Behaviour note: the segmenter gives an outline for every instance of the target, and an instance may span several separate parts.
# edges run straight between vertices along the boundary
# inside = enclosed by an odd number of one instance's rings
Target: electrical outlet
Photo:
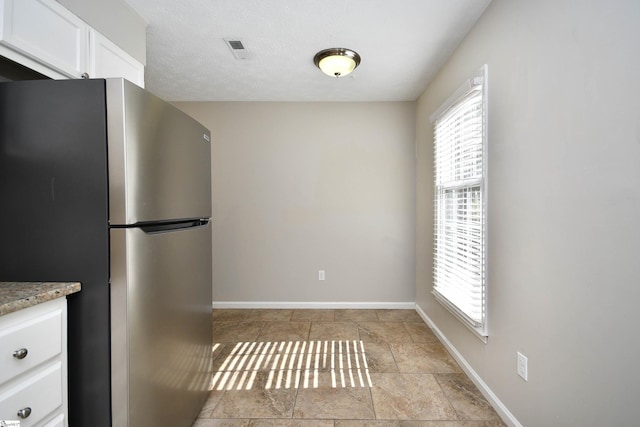
[[[320,281],[324,281],[325,279],[325,271],[323,270],[319,270],[318,273],[318,280]]]
[[[524,379],[526,381],[528,381],[528,360],[526,356],[519,352],[517,352],[517,371],[518,375]]]

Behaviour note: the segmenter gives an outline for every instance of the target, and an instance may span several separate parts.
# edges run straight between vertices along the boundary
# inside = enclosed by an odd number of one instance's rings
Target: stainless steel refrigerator
[[[168,103],[122,79],[46,80],[0,83],[0,281],[81,281],[82,291],[68,297],[69,425],[73,427],[100,426],[190,426],[206,399],[210,380],[212,328],[211,318],[212,284],[210,133],[206,128]]]

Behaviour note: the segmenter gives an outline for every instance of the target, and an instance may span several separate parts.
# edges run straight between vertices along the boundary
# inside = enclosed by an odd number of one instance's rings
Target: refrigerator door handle
[[[200,219],[186,221],[167,223],[160,223],[141,225],[139,227],[141,230],[148,234],[162,233],[175,231],[188,228],[194,228],[206,226],[210,223],[210,219],[204,218]]]

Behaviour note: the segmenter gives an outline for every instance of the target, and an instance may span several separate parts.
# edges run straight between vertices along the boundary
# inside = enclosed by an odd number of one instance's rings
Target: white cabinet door
[[[57,361],[46,366],[42,369],[36,370],[22,381],[10,387],[3,388],[3,392],[0,396],[0,409],[1,419],[17,419],[21,421],[20,427],[32,427],[55,412],[60,412],[64,401],[63,397],[62,380],[63,371],[61,362]],[[20,410],[23,414],[19,415]]]
[[[89,73],[90,77],[95,78],[122,77],[144,88],[144,66],[120,48],[97,31],[91,29],[89,34],[90,36],[90,46]]]
[[[0,420],[21,420],[20,426],[57,427],[66,427],[67,407],[67,314],[65,298],[60,298],[0,316]]]
[[[14,60],[15,53],[21,53],[30,60],[28,66],[50,77],[81,77],[86,70],[89,26],[54,0],[0,0],[0,10],[2,17],[0,24],[0,44],[4,45],[12,50],[2,49],[2,53]]]
[[[11,326],[0,329],[0,385],[11,378],[27,371],[61,353],[63,314],[62,309],[57,309],[37,317],[31,318]],[[25,356],[20,358],[14,355],[20,350],[24,350]]]
[[[47,422],[43,427],[65,427],[68,425],[65,423],[65,419],[64,414],[60,414],[53,419]]]

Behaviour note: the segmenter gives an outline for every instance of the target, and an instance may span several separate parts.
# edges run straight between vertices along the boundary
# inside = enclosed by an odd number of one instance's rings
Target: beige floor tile
[[[324,386],[317,388],[299,388],[293,415],[294,418],[319,419],[375,419],[370,391],[369,387],[343,387],[339,386],[335,387]],[[325,377],[319,381],[322,384],[330,384],[330,380],[326,379],[330,373],[325,373],[321,377]]]
[[[319,341],[311,341],[307,343],[307,348],[304,356],[303,365],[299,364],[299,356],[297,367],[306,369],[307,367],[324,372],[337,369],[365,369],[366,365],[362,351],[362,344],[356,340],[323,340]],[[308,357],[311,353],[311,358]]]
[[[220,391],[224,393],[234,391],[241,391],[256,388],[252,385],[255,380],[256,376],[265,372],[257,371],[242,371],[239,370],[235,371],[231,371],[217,372],[214,376],[214,380],[211,382],[216,391]],[[219,400],[223,400],[222,396]]]
[[[248,309],[214,309],[212,315],[213,321],[235,321],[235,322],[251,320],[254,315],[254,310]]]
[[[412,342],[411,336],[402,323],[398,322],[358,322],[359,336],[362,341],[367,342]]]
[[[359,340],[359,337],[357,325],[353,322],[314,322],[311,323],[311,327],[309,337],[310,340]]]
[[[504,427],[505,425],[500,421],[402,421],[399,423],[399,427]]]
[[[389,345],[386,343],[375,343],[372,342],[368,343],[364,343],[365,353],[368,368],[370,373],[397,373],[399,371]]]
[[[400,427],[399,421],[388,421],[366,420],[336,420],[335,427]]]
[[[257,419],[249,421],[248,427],[334,427],[334,424],[333,420],[296,420],[274,419],[270,420],[266,419]]]
[[[252,341],[256,339],[266,322],[246,321],[213,321],[213,337],[214,343],[220,343],[246,341]]]
[[[220,379],[219,372],[241,372],[249,370],[251,371],[256,370],[263,371],[271,369],[275,356],[267,354],[260,356],[265,349],[269,352],[271,348],[275,348],[278,346],[271,343],[258,342],[252,341],[253,342],[227,343],[218,356],[213,362],[214,383],[219,383]],[[252,348],[254,352],[248,352],[247,348]]]
[[[216,419],[200,418],[194,423],[192,427],[247,427],[249,424],[249,420],[229,419]]]
[[[254,382],[249,390],[245,387],[240,390],[235,389],[231,390],[225,390],[214,409],[209,416],[212,418],[291,418],[295,401],[296,389],[282,389],[266,388],[268,377],[267,372],[258,372]],[[245,381],[244,386],[249,384]]]
[[[376,311],[378,319],[383,322],[422,322],[422,318],[418,315],[416,311],[411,309],[380,309]]]
[[[291,320],[293,310],[289,309],[214,309],[212,315],[213,321],[233,321],[237,322],[242,321],[287,321]]]
[[[259,341],[307,341],[309,338],[310,322],[293,322],[271,321],[266,323],[257,339]]]
[[[210,415],[213,410],[222,396],[223,392],[215,391],[211,391],[209,395],[199,414],[199,418],[210,418]]]
[[[214,374],[216,389],[212,391],[193,427],[372,427],[505,427],[503,422],[414,310],[326,310],[216,309],[213,313],[214,337]],[[344,345],[342,356],[331,356],[331,341]],[[360,354],[353,352],[352,342],[364,347],[368,371]],[[312,342],[314,346],[309,358],[309,347]],[[247,389],[252,376],[254,380],[252,386]],[[350,344],[348,356],[345,342]],[[304,344],[305,352],[299,353]],[[317,352],[318,341],[322,345]]]
[[[460,419],[467,420],[485,420],[496,421],[500,420],[499,416],[469,378],[464,373],[458,374],[437,374],[435,376],[445,394],[456,411]]]
[[[255,309],[253,314],[252,320],[263,321],[290,321],[294,310],[288,309]]]
[[[283,353],[277,353],[262,355],[259,349],[251,354],[247,353],[241,354],[237,352],[230,354],[232,352],[227,352],[221,357],[214,361],[214,373],[212,382],[212,386],[218,390],[226,390],[232,388],[242,388],[251,382],[253,377],[258,373],[267,374],[272,371],[277,372],[279,366],[287,360]]]
[[[291,388],[299,390],[308,389],[337,388],[358,388],[369,387],[370,381],[367,373],[364,368],[355,368],[349,369],[345,367],[344,369],[338,368],[331,370],[314,369],[288,370],[289,369],[282,370],[276,369],[267,373],[272,376],[270,382],[272,388],[280,388],[287,389]]]
[[[400,372],[405,373],[462,373],[460,367],[445,349],[443,345],[438,343],[391,343],[390,347]]]
[[[291,319],[293,321],[321,321],[330,322],[334,321],[334,309],[302,309],[300,310],[294,310]]]
[[[435,378],[430,374],[384,374],[371,374],[373,385],[371,392],[375,409],[376,419],[393,420],[457,420],[457,414],[445,396]]]
[[[403,322],[405,327],[409,333],[413,341],[417,343],[422,343],[439,342],[438,338],[430,328],[423,322]]]
[[[360,322],[379,321],[375,310],[363,309],[335,309],[335,321],[347,321]]]
[[[219,346],[215,352],[214,355],[214,371],[216,368],[216,362],[220,362],[220,360],[226,358],[237,343],[217,343],[213,345],[217,345]]]
[[[216,359],[223,353],[224,349],[227,345],[226,343],[214,342],[212,348],[212,357],[214,361]]]
[[[332,353],[338,353],[336,344],[336,350],[332,350],[331,342],[321,342],[318,350],[318,341],[290,341],[262,342],[238,343],[228,343],[214,361],[214,380],[216,384],[222,381],[218,371],[225,372],[264,371],[295,371],[308,369],[312,370],[327,371],[331,369],[331,361],[334,360],[334,366],[338,366],[339,360]],[[356,365],[354,354],[351,361]]]

